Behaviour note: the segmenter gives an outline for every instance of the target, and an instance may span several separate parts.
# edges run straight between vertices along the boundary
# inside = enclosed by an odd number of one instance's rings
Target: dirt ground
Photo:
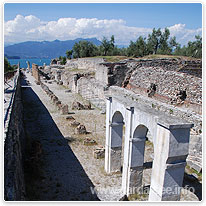
[[[97,108],[92,106],[93,110],[72,110],[71,106],[74,101],[78,101],[81,103],[87,103],[87,101],[77,94],[74,94],[65,87],[57,84],[53,81],[42,81],[59,99],[63,103],[69,105],[69,114],[65,115],[61,115],[50,99],[42,89],[41,86],[36,84],[33,77],[29,73],[25,73],[25,78],[22,82],[23,87],[22,92],[24,111],[25,132],[27,137],[32,143],[39,142],[42,148],[40,157],[35,161],[28,160],[25,169],[25,174],[27,189],[27,200],[48,201],[92,201],[96,200],[107,201],[117,201],[124,195],[120,192],[122,179],[121,174],[108,175],[104,172],[104,159],[94,159],[93,152],[96,147],[105,144],[105,120],[106,116]],[[77,135],[75,128],[70,125],[71,121],[66,119],[67,116],[72,116],[78,122],[85,125],[89,134]],[[150,184],[151,169],[146,169],[144,173],[143,183],[145,186]],[[149,142],[146,146],[147,161],[152,161],[152,146]],[[83,140],[87,137],[94,139],[98,145],[88,146],[84,145]],[[187,195],[182,195],[182,200],[198,200],[194,193]],[[147,197],[139,198],[139,200],[147,200]]]

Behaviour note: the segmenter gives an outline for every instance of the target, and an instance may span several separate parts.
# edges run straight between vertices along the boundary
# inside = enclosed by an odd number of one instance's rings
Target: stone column
[[[188,154],[189,148],[189,143],[190,129],[194,124],[188,124],[168,125],[163,123],[158,123],[157,128],[157,135],[156,142],[154,145],[154,158],[152,171],[150,191],[149,197],[149,201],[176,201],[180,200],[180,194],[183,181],[185,167],[186,163],[186,159]]]
[[[27,67],[29,72],[31,72],[30,66],[30,62],[28,60],[27,63]]]
[[[142,185],[143,170],[144,158],[145,143],[146,139],[145,137],[136,137],[131,139],[130,140],[130,158],[128,174],[128,182],[127,195],[132,194],[139,193],[140,189]]]
[[[40,83],[40,77],[38,67],[38,65],[33,63],[32,66],[32,76],[34,76],[34,77],[38,83],[39,81]]]
[[[124,156],[123,165],[122,182],[122,189],[124,194],[128,194],[128,178],[129,164],[130,154],[129,156],[130,145],[130,141],[129,141],[132,137],[132,127],[134,111],[134,107],[129,107],[131,108],[127,108],[126,112],[126,116],[125,125],[126,125],[125,130],[125,135]]]
[[[111,159],[110,161],[111,151],[111,134],[110,136],[111,132],[110,124],[111,118],[111,111],[112,101],[112,97],[109,97],[106,101],[106,134],[105,151],[105,171],[108,173],[110,173]]]

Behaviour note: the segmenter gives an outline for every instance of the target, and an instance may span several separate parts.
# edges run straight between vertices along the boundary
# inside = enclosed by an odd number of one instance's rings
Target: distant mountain
[[[40,42],[36,41],[29,41],[16,44],[7,46],[4,49],[4,51],[5,55],[10,56],[19,56],[21,59],[26,58],[55,58],[61,56],[65,56],[66,54],[65,55],[66,50],[71,50],[74,44],[82,40],[90,41],[91,42],[98,46],[102,43],[101,42],[95,38],[92,38],[86,39],[79,38],[74,40],[61,41],[57,40],[51,41],[44,41]]]

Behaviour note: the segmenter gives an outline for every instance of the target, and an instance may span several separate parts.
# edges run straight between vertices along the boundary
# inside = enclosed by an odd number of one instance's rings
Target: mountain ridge
[[[73,46],[76,42],[83,41],[83,40],[91,42],[98,46],[102,43],[101,42],[95,38],[89,38],[85,39],[81,38],[76,38],[78,39],[71,40],[61,41],[57,39],[53,41],[28,41],[15,44],[7,46],[4,47],[4,51],[5,55],[10,56],[18,56],[22,59],[27,58],[55,58],[61,56],[65,56],[66,50],[71,50]]]

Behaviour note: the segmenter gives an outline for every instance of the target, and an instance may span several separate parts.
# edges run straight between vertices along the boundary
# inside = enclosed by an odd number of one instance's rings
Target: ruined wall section
[[[18,76],[17,82],[15,90],[15,94],[9,119],[10,118],[7,130],[6,135],[4,147],[4,199],[10,201],[16,201],[25,200],[25,185],[24,180],[23,163],[23,159],[24,143],[25,137],[23,123],[23,110],[21,94],[21,87],[20,76]]]
[[[37,82],[40,82],[40,76],[38,66],[37,64],[32,64],[32,74],[34,78],[35,78]]]
[[[155,89],[154,93],[151,97],[170,104],[175,104],[175,105],[192,109],[195,113],[201,114],[202,110],[202,79],[198,77],[186,73],[182,73],[174,71],[167,71],[161,67],[140,67],[132,73],[131,77],[127,86],[127,88],[137,93],[145,95],[149,95],[148,93],[150,89],[151,84],[155,84]],[[181,91],[185,91],[186,95],[178,100],[178,95]]]
[[[102,58],[79,58],[75,59],[67,60],[67,62],[65,66],[65,67],[75,69],[92,70],[96,70],[97,65],[104,62],[104,59]]]
[[[106,104],[105,89],[105,85],[97,81],[96,80],[95,78],[91,77],[81,77],[77,82],[77,92],[83,97],[89,101],[94,105],[100,109],[104,112],[105,112],[106,108]]]
[[[116,85],[121,87],[125,78],[126,75],[130,68],[128,67],[127,67],[126,63],[116,62],[118,63],[102,63],[96,68],[95,79],[108,86]]]

